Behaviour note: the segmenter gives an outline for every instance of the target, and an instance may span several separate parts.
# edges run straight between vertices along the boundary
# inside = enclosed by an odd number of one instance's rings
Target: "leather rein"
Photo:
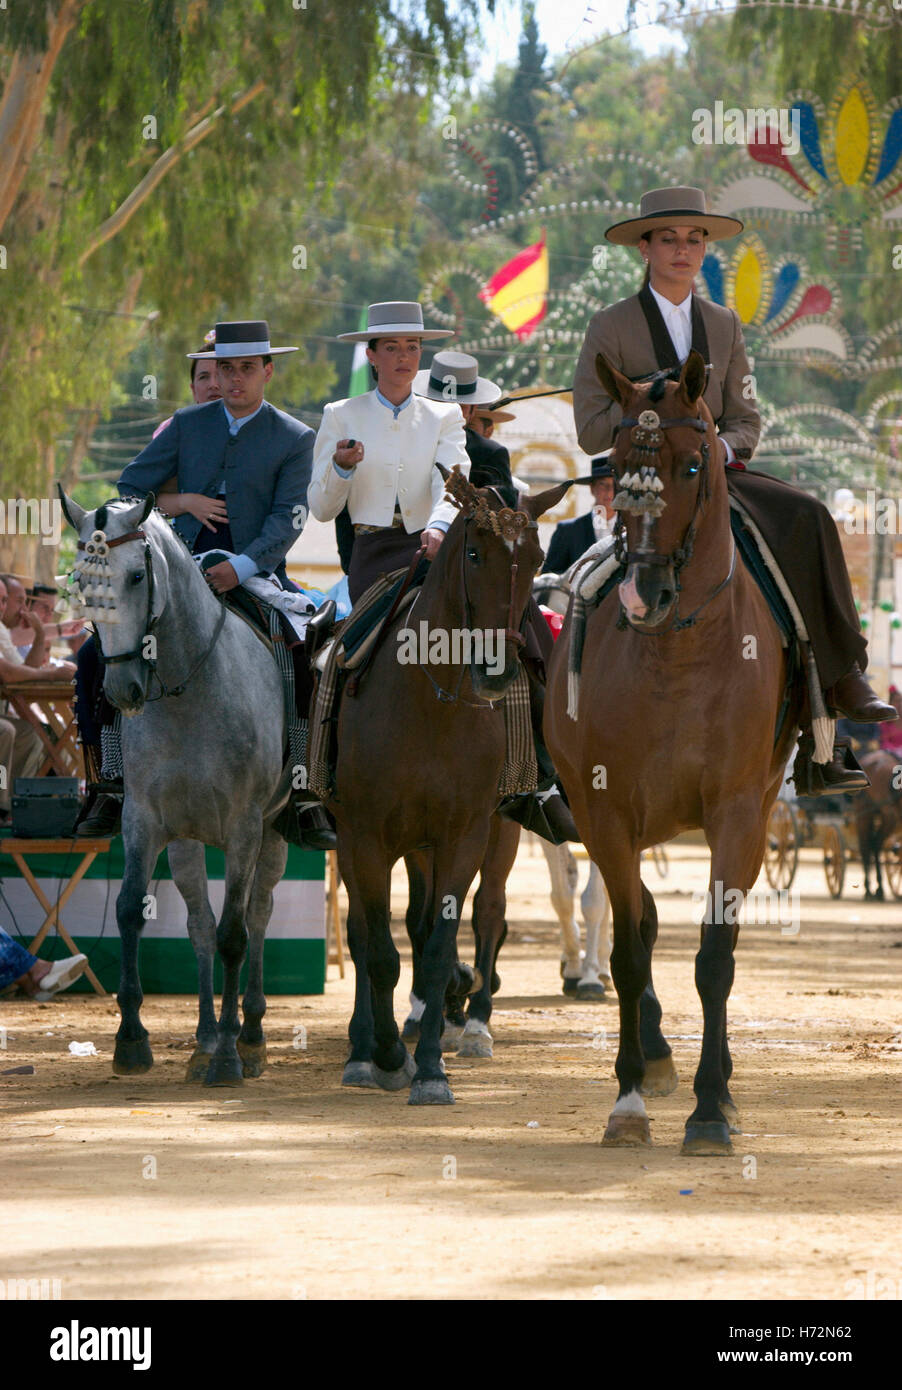
[[[94,637],[101,660],[107,665],[119,664],[136,658],[145,661],[150,668],[152,678],[157,681],[160,691],[157,696],[145,698],[145,703],[154,702],[164,697],[177,696],[182,694],[193,677],[208,658],[217,642],[224,624],[227,610],[225,603],[221,601],[221,611],[210,642],[188,674],[178,685],[170,688],[166,686],[157,670],[156,658],[148,655],[144,649],[147,637],[152,636],[161,615],[153,615],[153,604],[155,586],[151,546],[144,530],[140,527],[119,537],[105,541],[107,548],[111,549],[130,541],[139,540],[143,541],[145,571],[147,582],[147,612],[139,647],[131,651],[110,656],[104,653],[95,622],[94,626]],[[79,540],[77,550],[86,551],[86,543]]]
[[[676,594],[674,620],[669,626],[641,634],[659,636],[671,632],[681,631],[694,626],[701,611],[730,584],[735,574],[736,560],[736,545],[731,536],[731,560],[727,575],[689,616],[682,618],[678,616],[681,591],[680,573],[689,563],[693,555],[697,529],[703,507],[710,494],[709,481],[710,449],[705,438],[700,445],[701,462],[699,482],[694,511],[681,545],[666,555],[652,551],[628,550],[625,523],[619,511],[614,528],[615,558],[623,565],[634,564],[673,567]],[[707,426],[700,413],[697,417],[679,417],[659,420],[655,428],[661,431],[676,428],[691,428],[707,435]],[[617,429],[642,427],[643,423],[639,417],[623,417]],[[629,624],[622,607],[617,626],[622,630]],[[643,449],[640,444],[640,452],[647,452],[650,458],[658,452],[657,447]]]
[[[511,566],[507,622],[504,634],[506,641],[511,641],[519,648],[523,648],[526,639],[519,629],[514,627],[514,609],[517,579],[519,573],[518,550],[523,532],[527,530],[537,530],[537,522],[531,521],[517,536],[513,543]],[[435,679],[421,659],[416,663],[430,681],[439,701],[445,703],[459,702],[479,709],[491,709],[494,702],[467,699],[461,693],[464,678],[468,669],[467,665],[461,664],[456,691],[445,690]],[[461,551],[461,585],[464,602],[465,624],[468,630],[473,607],[468,588],[466,562],[468,543],[466,529],[474,518],[467,516],[465,520]]]

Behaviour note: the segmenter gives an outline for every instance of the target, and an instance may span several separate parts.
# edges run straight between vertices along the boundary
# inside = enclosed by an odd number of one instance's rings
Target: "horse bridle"
[[[193,677],[207,659],[215,646],[225,621],[226,611],[225,603],[221,601],[221,611],[211,641],[183,681],[171,688],[166,686],[156,668],[156,659],[145,652],[148,636],[152,636],[161,615],[153,613],[153,603],[155,587],[151,545],[145,531],[140,527],[121,536],[104,541],[108,550],[131,541],[139,540],[143,541],[145,573],[147,581],[147,612],[144,625],[144,632],[136,649],[125,653],[110,655],[104,654],[96,622],[94,626],[94,638],[100,658],[107,666],[123,663],[137,658],[146,662],[150,668],[151,677],[156,680],[161,693],[153,697],[146,697],[145,703],[154,702],[164,697],[181,695]],[[79,540],[76,550],[87,551],[87,544]]]
[[[615,559],[622,565],[639,564],[673,568],[676,592],[674,622],[669,626],[645,635],[662,635],[666,632],[683,630],[694,625],[700,612],[732,581],[735,572],[736,546],[732,542],[731,561],[728,574],[688,617],[680,619],[678,615],[681,590],[680,572],[688,565],[692,557],[698,524],[703,507],[710,494],[709,482],[710,449],[706,437],[700,444],[701,465],[695,507],[681,545],[667,554],[627,548],[626,527],[622,513],[618,511],[613,531]],[[698,416],[661,419],[655,415],[655,424],[650,429],[641,417],[622,417],[618,428],[641,429],[648,436],[674,428],[691,428],[707,436],[707,425],[700,412]],[[631,453],[646,454],[650,460],[659,453],[659,444],[650,439],[646,444],[641,436],[631,444]],[[623,629],[629,623],[622,608],[617,626]]]
[[[504,631],[505,641],[512,641],[519,649],[525,645],[525,637],[519,629],[514,627],[514,610],[517,580],[519,572],[518,549],[523,535],[530,530],[538,530],[537,523],[531,519],[521,527],[512,543],[512,550],[507,625]],[[462,662],[456,690],[453,692],[443,689],[420,659],[417,664],[431,682],[439,700],[448,703],[459,701],[472,707],[482,708],[491,707],[491,702],[480,700],[468,700],[460,694],[467,666]],[[474,518],[466,515],[461,548],[461,585],[464,601],[465,622],[468,628],[473,607],[468,590],[466,565],[468,545],[467,528]]]

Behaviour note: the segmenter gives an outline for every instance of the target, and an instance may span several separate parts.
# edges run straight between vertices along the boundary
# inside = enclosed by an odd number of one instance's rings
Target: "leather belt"
[[[380,526],[365,524],[354,524],[353,528],[355,535],[368,534],[388,529],[400,528],[404,525],[403,518],[400,514],[395,514],[389,526]]]

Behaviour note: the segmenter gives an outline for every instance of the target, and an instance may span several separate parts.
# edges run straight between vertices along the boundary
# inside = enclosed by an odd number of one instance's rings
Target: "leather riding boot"
[[[830,690],[826,692],[826,705],[852,721],[863,723],[885,722],[898,718],[894,707],[881,701],[856,663],[846,675]]]
[[[74,833],[77,838],[110,838],[119,833],[121,826],[122,796],[108,793],[99,793],[96,798],[89,812],[77,825]]]
[[[859,793],[871,784],[869,779],[856,760],[847,739],[835,740],[831,762],[824,764],[813,763],[814,739],[810,733],[806,733],[800,738],[792,775],[798,796],[811,796]]]

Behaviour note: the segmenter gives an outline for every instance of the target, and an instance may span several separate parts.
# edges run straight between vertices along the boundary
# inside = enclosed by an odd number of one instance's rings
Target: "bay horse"
[[[291,768],[284,768],[284,699],[278,667],[248,626],[213,595],[185,544],[154,506],[153,494],[137,502],[115,501],[87,512],[60,490],[65,517],[80,536],[75,588],[95,622],[106,666],[104,694],[122,714],[124,873],[115,911],[121,938],[120,1021],[112,1069],[117,1076],[147,1072],[154,1062],[147,1032],[139,1015],[143,1000],[138,965],[138,951],[150,878],[159,854],[167,846],[172,876],[188,910],[187,927],[198,961],[199,1009],[195,1048],[185,1078],[212,1086],[236,1086],[262,1072],[265,1062],[263,970],[264,937],[272,909],[272,890],[284,874],[288,845],[271,825],[290,794]],[[217,927],[208,898],[204,845],[225,850],[225,901]],[[218,1025],[214,1010],[213,967],[217,950],[223,963],[223,993]],[[239,973],[251,940],[241,1028],[238,1016]]]
[[[900,758],[887,750],[877,750],[860,756],[860,764],[870,780],[870,785],[855,801],[855,817],[860,856],[863,866],[865,898],[884,901],[881,866],[881,856],[885,841],[902,823],[902,790],[899,786]],[[872,893],[870,885],[872,864],[876,879],[876,890]]]
[[[777,627],[751,575],[737,559],[730,526],[728,492],[713,420],[703,397],[707,374],[701,354],[691,351],[678,380],[635,385],[598,354],[595,365],[600,382],[623,412],[612,459],[619,476],[617,550],[627,570],[623,579],[588,616],[583,646],[578,720],[568,714],[568,652],[573,605],[554,651],[546,700],[545,736],[586,848],[601,870],[612,906],[614,942],[611,965],[619,1000],[618,1096],[603,1136],[606,1145],[648,1144],[651,1135],[643,1095],[669,1094],[678,1082],[650,972],[658,921],[653,897],[640,878],[640,852],[691,828],[702,828],[711,850],[709,895],[694,972],[704,1014],[702,1049],[694,1084],[697,1105],[686,1123],[683,1154],[730,1154],[730,1131],[739,1132],[736,1108],[729,1090],[731,1071],[726,1011],[738,934],[734,903],[752,888],[762,865],[768,813],[780,787],[795,731],[794,708],[776,729],[786,680],[786,661]]]
[[[338,713],[336,774],[333,796],[327,804],[336,821],[339,865],[349,898],[348,942],[356,973],[355,1006],[349,1028],[350,1050],[341,1083],[399,1091],[410,1082],[410,1105],[454,1103],[441,1060],[443,1009],[449,983],[458,969],[456,937],[465,898],[486,851],[506,749],[505,718],[496,703],[516,678],[523,639],[519,629],[534,575],[542,559],[536,518],[560,499],[569,482],[522,501],[516,512],[504,507],[494,491],[472,487],[461,475],[441,470],[450,494],[460,507],[415,600],[381,642],[355,696],[343,695]],[[425,1003],[414,1064],[400,1037],[392,1008],[401,963],[390,933],[389,883],[392,866],[402,857],[416,855],[428,932],[421,949],[421,987]],[[440,665],[421,649],[417,661],[401,660],[401,628],[444,635],[500,633],[503,662],[460,660]]]

